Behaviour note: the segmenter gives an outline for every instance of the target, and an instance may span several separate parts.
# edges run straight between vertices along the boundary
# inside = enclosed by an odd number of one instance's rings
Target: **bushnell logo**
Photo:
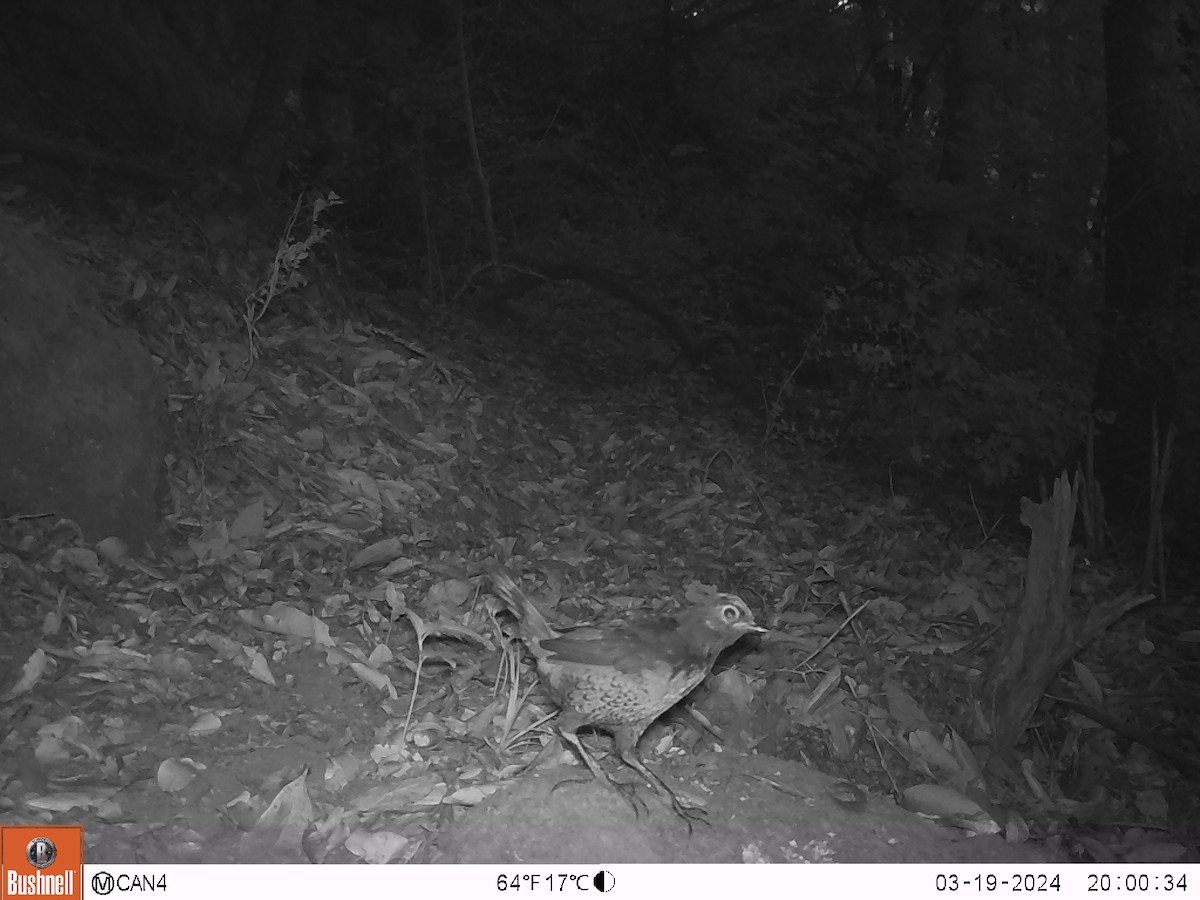
[[[29,864],[38,869],[44,869],[53,864],[58,854],[56,846],[50,839],[39,836],[30,840],[26,848],[25,855]]]

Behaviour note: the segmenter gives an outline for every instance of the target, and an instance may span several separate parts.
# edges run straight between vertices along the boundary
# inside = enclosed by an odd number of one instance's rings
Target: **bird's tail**
[[[543,615],[506,572],[499,571],[492,574],[491,579],[496,593],[504,602],[508,609],[517,620],[523,637],[527,640],[548,640],[558,635],[550,627]]]

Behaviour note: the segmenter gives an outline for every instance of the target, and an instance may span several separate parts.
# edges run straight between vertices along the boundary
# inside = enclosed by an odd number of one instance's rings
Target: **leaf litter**
[[[1024,571],[1021,555],[993,540],[971,547],[966,534],[898,496],[880,497],[819,456],[766,449],[723,416],[683,414],[677,399],[699,389],[689,376],[665,376],[645,388],[583,394],[530,375],[515,382],[423,353],[351,321],[335,329],[280,319],[262,330],[258,360],[247,367],[244,348],[210,331],[176,354],[170,398],[177,430],[169,467],[166,538],[158,558],[134,559],[108,541],[93,551],[53,525],[6,520],[0,548],[12,622],[0,651],[0,814],[8,821],[86,820],[110,827],[106,839],[149,858],[404,861],[437,858],[430,836],[457,807],[479,804],[554,747],[551,707],[487,594],[484,573],[497,561],[539,581],[539,600],[563,624],[669,608],[689,594],[738,590],[756,607],[772,634],[699,691],[694,706],[720,704],[737,734],[709,722],[698,737],[807,761],[971,830],[1022,830],[993,803],[997,796],[1043,820],[1119,816],[1126,808],[1166,826],[1165,775],[1142,753],[1125,762],[1131,789],[1069,800],[1051,774],[1056,761],[1045,747],[1023,771],[985,785],[957,727],[969,717],[962,685],[985,665],[977,634],[998,626]],[[1150,828],[1123,841],[1091,836],[1087,848],[1116,858],[1171,858],[1174,845]],[[1076,663],[1069,687],[1092,704],[1114,693],[1118,680],[1100,657]],[[1116,764],[1111,742],[1080,718],[1057,741]],[[1080,594],[1106,590],[1106,576],[1094,570],[1079,575]],[[495,367],[520,372],[523,360],[513,351]],[[675,735],[658,731],[655,748],[670,747]]]

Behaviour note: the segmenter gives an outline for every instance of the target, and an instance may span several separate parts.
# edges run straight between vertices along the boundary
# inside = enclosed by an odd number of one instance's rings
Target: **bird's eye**
[[[741,613],[737,606],[730,604],[725,604],[721,610],[721,614],[726,623],[733,624],[741,617]]]

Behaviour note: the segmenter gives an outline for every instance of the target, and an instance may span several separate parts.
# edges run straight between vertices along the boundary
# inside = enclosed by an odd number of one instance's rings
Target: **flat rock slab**
[[[652,765],[686,796],[705,803],[708,824],[696,823],[690,836],[686,824],[650,788],[637,788],[648,809],[636,817],[630,803],[597,781],[571,782],[588,775],[585,769],[560,769],[525,776],[481,805],[461,813],[438,838],[439,862],[487,864],[514,863],[641,863],[846,862],[1027,863],[1061,861],[1037,846],[1009,844],[999,837],[971,836],[930,822],[896,806],[890,799],[871,799],[861,810],[846,809],[825,792],[835,780],[800,764],[770,757],[711,752]]]

